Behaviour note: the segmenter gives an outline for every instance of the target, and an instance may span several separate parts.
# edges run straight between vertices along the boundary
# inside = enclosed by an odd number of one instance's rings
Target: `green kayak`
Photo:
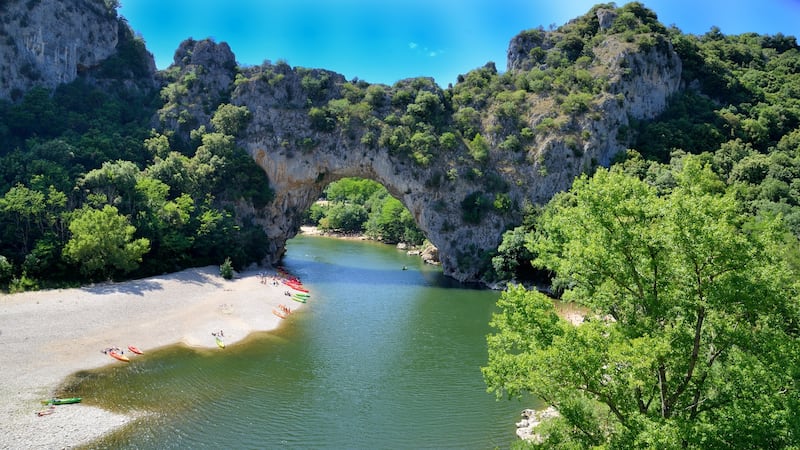
[[[43,404],[48,405],[62,405],[67,404],[80,403],[82,399],[81,397],[73,397],[71,398],[53,398],[48,400],[42,401]]]
[[[301,297],[293,295],[292,298],[294,300],[301,303],[306,303],[308,299],[307,297]]]

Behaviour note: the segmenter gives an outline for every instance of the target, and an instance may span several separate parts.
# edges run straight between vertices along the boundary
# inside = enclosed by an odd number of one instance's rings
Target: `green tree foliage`
[[[474,136],[474,137],[469,144],[469,150],[471,155],[475,161],[479,162],[483,162],[487,159],[489,152],[489,145],[485,138],[479,133]]]
[[[324,230],[328,230],[349,233],[357,233],[363,231],[363,225],[368,216],[365,207],[357,204],[335,203],[328,208],[325,216],[319,222],[319,227]]]
[[[121,209],[122,214],[127,215],[134,213],[135,189],[140,170],[132,161],[119,161],[103,163],[102,167],[88,172],[79,183],[82,188],[86,190],[88,194],[97,194],[96,198],[103,198],[102,204],[111,204]]]
[[[415,245],[421,244],[424,239],[424,235],[419,231],[412,215],[403,205],[400,201],[390,196],[386,196],[384,200],[378,203],[374,211],[370,216],[366,224],[366,234],[375,239],[388,243],[406,242]]]
[[[0,286],[6,286],[11,279],[13,275],[13,264],[4,256],[0,254]]]
[[[564,298],[589,308],[588,321],[576,326],[559,319],[546,296],[519,288],[508,289],[498,303],[502,311],[491,320],[496,332],[489,336],[489,365],[483,369],[487,385],[499,395],[528,391],[560,410],[561,416],[543,427],[547,447],[682,448],[785,448],[800,445],[797,374],[800,369],[800,310],[795,272],[786,259],[786,233],[779,220],[743,216],[734,195],[721,193],[724,184],[696,159],[687,159],[674,191],[660,197],[653,187],[618,170],[599,170],[593,178],[581,177],[569,192],[558,196],[546,207],[528,247],[536,254],[535,265],[554,271],[556,284],[564,288]],[[796,247],[796,237],[787,244]]]
[[[326,199],[332,202],[346,202],[358,204],[364,204],[376,193],[385,189],[378,183],[372,180],[360,178],[345,178],[329,184],[325,191]]]
[[[211,119],[211,124],[217,132],[227,135],[233,136],[237,136],[246,126],[251,117],[250,112],[246,106],[236,106],[229,104],[221,104]]]
[[[492,265],[495,277],[501,280],[506,280],[529,281],[533,280],[546,281],[547,277],[542,273],[534,269],[531,262],[534,258],[534,254],[527,248],[528,234],[531,231],[524,227],[517,227],[504,233],[502,241],[497,250],[497,255],[492,258]]]
[[[58,88],[54,95],[39,89],[31,90],[17,104],[0,103],[0,253],[10,261],[13,272],[9,288],[17,290],[77,281],[75,263],[82,266],[81,280],[144,275],[176,270],[199,264],[216,264],[229,254],[236,267],[262,259],[267,245],[263,230],[248,217],[234,217],[224,207],[234,202],[249,202],[258,207],[266,205],[274,197],[267,178],[246,152],[236,146],[233,134],[241,132],[249,121],[248,109],[223,103],[211,117],[212,133],[200,128],[193,133],[195,140],[184,142],[169,130],[154,131],[149,127],[156,108],[154,93],[143,86],[131,89],[111,81],[107,90],[80,79]],[[107,227],[120,225],[99,213],[112,205],[135,231],[130,238],[133,243],[149,242],[149,248],[134,267],[110,253],[97,253],[95,260],[89,258],[90,230],[78,218],[91,213],[105,219]],[[136,43],[133,39],[118,57],[99,70],[103,76],[135,76]],[[183,84],[197,82],[197,73],[187,73]],[[68,225],[78,223],[79,236]],[[107,259],[104,267],[97,258]]]
[[[400,201],[390,195],[384,186],[372,180],[357,178],[345,178],[330,184],[325,191],[327,203],[315,203],[307,213],[303,223],[317,226],[324,230],[349,233],[363,233],[370,238],[388,243],[404,242],[415,245],[421,244],[425,237],[417,227],[413,217]]]
[[[106,204],[102,209],[84,208],[75,212],[69,226],[72,236],[66,244],[63,251],[64,258],[69,262],[77,265],[81,273],[89,279],[105,279],[117,274],[123,275],[136,269],[144,254],[149,251],[149,241],[144,238],[134,238],[135,228],[126,217],[119,214],[117,208]]]
[[[224,262],[220,266],[220,274],[223,278],[228,280],[232,279],[234,275],[234,271],[232,263],[230,258],[226,258]]]

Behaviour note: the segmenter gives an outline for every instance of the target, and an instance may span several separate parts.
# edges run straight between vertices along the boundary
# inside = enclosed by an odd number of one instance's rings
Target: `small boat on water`
[[[79,403],[82,401],[82,397],[73,397],[69,398],[52,398],[47,400],[43,400],[41,404],[48,405],[61,405]]]
[[[129,345],[128,348],[130,351],[136,354],[138,354],[140,355],[144,353],[137,347],[132,345]]]

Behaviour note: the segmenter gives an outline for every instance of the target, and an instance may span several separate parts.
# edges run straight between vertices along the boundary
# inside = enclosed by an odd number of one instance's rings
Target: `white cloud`
[[[418,55],[422,55],[430,57],[436,57],[444,53],[444,50],[431,50],[430,48],[422,46],[415,42],[409,42],[408,46],[410,50],[415,51]]]

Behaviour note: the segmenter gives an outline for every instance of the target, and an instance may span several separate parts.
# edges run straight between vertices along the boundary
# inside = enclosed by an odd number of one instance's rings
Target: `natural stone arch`
[[[180,70],[200,75],[185,106],[171,111],[179,120],[181,109],[189,111],[197,126],[208,123],[208,106],[225,101],[248,108],[252,118],[237,140],[264,171],[274,191],[274,200],[263,207],[237,203],[240,217],[249,216],[264,229],[271,243],[264,261],[276,264],[285,251],[285,242],[299,231],[301,217],[329,183],[348,176],[377,180],[410,211],[420,229],[437,248],[445,274],[462,281],[478,281],[505,231],[521,223],[525,205],[545,204],[556,192],[569,188],[576,175],[610,164],[612,157],[627,147],[626,137],[618,134],[619,129],[629,126],[631,118],[648,119],[660,113],[680,83],[681,63],[668,40],[644,50],[611,34],[595,47],[591,70],[606,79],[606,90],[592,97],[591,104],[581,111],[565,112],[552,96],[522,91],[525,113],[512,125],[490,100],[473,106],[480,109],[480,123],[474,123],[487,149],[479,156],[471,149],[473,138],[455,129],[457,107],[448,100],[455,90],[444,91],[429,78],[403,80],[390,87],[380,85],[387,101],[372,103],[367,113],[337,115],[330,112],[363,102],[371,85],[324,70],[295,68],[280,62],[236,71],[234,56],[226,45],[205,41],[187,41],[181,48]],[[391,141],[402,122],[396,118],[429,113],[424,102],[438,103],[434,115],[422,126],[438,138],[454,130],[450,145],[434,142],[422,158],[408,150],[418,123],[401,137],[401,144]],[[521,35],[509,44],[509,70],[535,70],[525,58],[534,42]],[[523,148],[505,149],[501,144],[510,134],[519,133],[522,126],[528,129]],[[558,128],[538,126],[555,117],[562,121]],[[497,77],[493,63],[478,70]]]

